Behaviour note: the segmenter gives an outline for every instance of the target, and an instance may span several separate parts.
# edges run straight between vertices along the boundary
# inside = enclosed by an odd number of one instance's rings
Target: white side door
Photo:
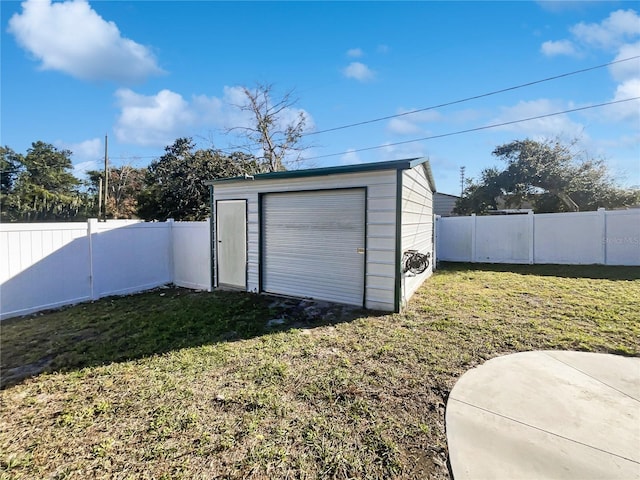
[[[216,233],[217,283],[219,287],[228,287],[246,290],[247,262],[247,237],[246,200],[226,200],[217,202],[216,207],[217,226]]]

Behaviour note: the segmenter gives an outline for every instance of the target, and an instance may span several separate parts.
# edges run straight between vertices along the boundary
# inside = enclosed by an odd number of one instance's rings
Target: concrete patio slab
[[[627,357],[613,355],[591,354],[585,354],[584,352],[564,351],[546,351],[547,355],[569,365],[578,370],[626,394],[636,400],[640,401],[640,383],[638,380],[640,377],[640,361],[634,362]]]
[[[545,351],[521,353],[495,358],[464,374],[453,388],[447,404],[446,422],[451,466],[455,480],[470,479],[524,479],[559,478],[574,479],[599,478],[640,479],[640,358],[629,358],[611,355],[574,352]]]

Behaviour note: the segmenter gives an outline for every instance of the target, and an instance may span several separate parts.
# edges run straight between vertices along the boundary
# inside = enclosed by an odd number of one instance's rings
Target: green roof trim
[[[253,181],[309,177],[374,171],[391,170],[407,170],[420,165],[424,167],[433,192],[436,192],[435,184],[429,163],[429,159],[425,157],[400,160],[370,163],[349,165],[286,171],[257,174],[252,177],[247,177],[243,176],[204,181],[206,185],[212,186],[225,183],[238,182],[242,182],[252,178]]]

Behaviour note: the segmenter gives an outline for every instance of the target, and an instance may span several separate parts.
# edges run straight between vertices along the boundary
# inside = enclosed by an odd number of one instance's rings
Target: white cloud
[[[244,111],[239,107],[247,105],[248,101],[242,87],[238,86],[224,86],[222,98],[201,96],[197,98],[198,114],[200,118],[205,120],[209,117],[212,124],[220,128],[228,129],[234,127],[249,127],[253,125],[254,119],[252,113],[248,111]],[[298,120],[300,113],[305,117],[305,125],[303,131],[308,132],[315,129],[315,124],[312,116],[306,110],[292,106],[280,110],[278,117],[278,122],[275,126],[284,131],[287,125]],[[205,110],[202,108],[207,104],[210,108]],[[204,123],[208,124],[210,122],[206,121]]]
[[[418,142],[399,145],[393,145],[388,142],[382,145],[384,147],[377,151],[380,152],[379,161],[396,160],[414,158],[419,158],[427,156],[425,145]]]
[[[423,134],[426,132],[421,124],[438,121],[442,118],[441,114],[434,110],[426,110],[428,111],[419,112],[399,117],[392,118],[387,125],[387,131],[394,134],[407,135]],[[402,109],[397,112],[401,114],[412,110],[402,110]]]
[[[91,139],[76,143],[69,143],[61,141],[54,142],[55,146],[60,149],[70,150],[72,153],[72,158],[74,170],[74,175],[78,178],[82,178],[88,170],[96,169],[100,166],[100,161],[104,156],[104,147],[103,140],[98,138]]]
[[[49,0],[27,0],[22,3],[23,12],[14,14],[9,21],[8,31],[14,35],[19,45],[30,53],[41,62],[40,67],[44,70],[57,70],[84,80],[109,80],[128,83],[144,80],[148,76],[162,73],[152,53],[148,48],[122,36],[115,23],[106,21],[93,10],[86,0],[78,0],[53,3]]]
[[[626,135],[619,136],[614,139],[609,139],[599,140],[598,143],[602,148],[604,152],[612,148],[629,148],[637,151],[640,144],[640,131],[639,131]],[[640,168],[640,159],[636,157],[636,162],[639,163]]]
[[[640,59],[636,58],[636,59],[613,64],[609,68],[609,70],[615,80],[621,82],[640,77]],[[636,43],[623,45],[620,49],[614,61],[622,60],[638,56],[640,56],[640,42],[636,42]]]
[[[541,49],[542,53],[548,56],[562,55],[573,56],[577,55],[577,51],[574,44],[569,40],[562,40],[558,41],[547,41],[542,44]]]
[[[475,122],[485,117],[485,113],[480,110],[476,109],[465,109],[461,110],[455,111],[447,115],[447,120],[457,124],[465,124],[469,122]]]
[[[347,50],[346,55],[349,57],[354,58],[358,58],[363,56],[364,54],[363,50],[359,48],[355,48]]]
[[[640,78],[635,78],[627,81],[619,85],[617,88],[614,100],[620,100],[640,97]],[[640,111],[635,109],[636,116],[640,115]],[[637,108],[637,102],[636,105]]]
[[[633,100],[612,105],[606,106],[606,111],[611,118],[618,121],[624,121],[629,120],[633,121],[637,128],[640,123],[640,100]],[[616,101],[640,97],[640,76],[626,81],[618,85],[613,100]]]
[[[165,89],[154,95],[144,95],[136,93],[129,89],[120,89],[115,93],[121,110],[114,129],[118,140],[124,143],[146,146],[165,146],[172,143],[177,138],[183,136],[193,136],[200,130],[218,130],[239,127],[247,127],[252,125],[252,116],[250,112],[242,111],[238,106],[244,105],[247,101],[241,86],[224,87],[222,97],[199,95],[194,95],[189,101],[178,93]],[[304,109],[294,108],[286,108],[280,112],[279,119],[281,123],[277,126],[283,129],[285,125],[301,113],[306,117],[305,132],[313,130],[315,126],[312,116]]]
[[[195,122],[196,118],[190,105],[181,95],[166,89],[159,92],[155,95],[147,96],[136,93],[129,89],[118,89],[116,95],[121,111],[114,130],[119,141],[126,143],[148,146],[161,146],[170,144],[179,136],[186,135],[190,128]]]
[[[355,150],[356,149],[349,148],[340,158],[341,163],[348,165],[355,164],[360,164],[364,162]]]
[[[540,140],[558,137],[574,138],[578,137],[585,138],[584,126],[571,120],[568,114],[562,114],[498,127],[494,130],[515,132],[533,139]],[[522,101],[512,107],[503,107],[500,115],[489,122],[495,124],[535,117],[570,109],[574,106],[568,105],[546,99],[540,99],[532,101]]]
[[[417,123],[409,121],[405,118],[401,117],[397,117],[390,120],[387,125],[387,131],[394,134],[405,135],[410,135],[415,134],[422,133],[422,129]]]
[[[617,10],[599,24],[593,23],[590,24],[580,23],[571,28],[571,32],[576,39],[587,45],[593,46],[604,49],[617,48],[628,40],[640,35],[640,18],[634,10]]]
[[[570,28],[572,39],[567,39],[555,41],[547,41],[542,44],[541,51],[548,56],[560,55],[579,56],[582,50],[589,48],[596,48],[612,52],[619,50],[627,44],[640,36],[640,16],[633,10],[616,10],[600,23],[579,23]]]
[[[591,49],[598,49],[615,54],[614,61],[620,62],[609,66],[609,71],[613,79],[617,84],[611,94],[610,101],[617,101],[640,96],[640,59],[621,61],[640,55],[640,16],[633,10],[628,10],[617,10],[610,13],[608,17],[598,23],[579,23],[570,28],[572,40],[549,41],[542,44],[542,52],[548,55],[576,55]],[[597,118],[616,122],[631,121],[632,128],[637,128],[638,114],[638,102],[632,101],[603,107]],[[554,117],[538,123],[552,124],[561,121],[562,117]]]
[[[98,160],[103,154],[103,149],[104,147],[103,140],[99,138],[95,138],[87,140],[78,143],[64,144],[64,148],[72,150],[74,159],[83,161],[88,160]]]
[[[233,127],[251,127],[253,120],[251,112],[241,110],[239,107],[247,104],[247,100],[242,86],[224,86],[222,98],[200,95],[194,96],[191,107],[198,119],[198,125],[226,129]],[[301,112],[306,120],[304,131],[309,132],[315,128],[313,117],[304,109],[290,107],[282,110],[279,115],[280,122],[277,127],[284,129],[287,124],[296,120]]]
[[[87,172],[91,170],[95,170],[99,169],[100,165],[98,161],[84,161],[86,162],[74,163],[73,175],[77,178],[81,179],[85,176]]]
[[[623,100],[640,96],[640,59],[636,59],[617,63],[608,67],[612,76],[618,83],[612,99],[614,101]],[[607,117],[615,121],[629,121],[636,130],[640,120],[640,101],[637,100],[611,105],[606,108]],[[640,55],[640,42],[629,44],[621,46],[615,60],[621,60]]]
[[[236,86],[230,87],[224,86],[222,97],[199,95],[194,96],[191,107],[195,112],[201,124],[219,129],[224,129],[230,127],[247,127],[251,125],[251,114],[237,107],[246,103],[246,99],[241,86]]]
[[[368,66],[362,63],[358,62],[352,62],[343,70],[343,74],[348,78],[352,78],[359,81],[363,82],[371,80],[374,78],[375,74]]]
[[[279,127],[284,130],[286,125],[295,122],[299,118],[301,113],[305,117],[304,133],[309,132],[315,130],[315,124],[313,118],[306,110],[297,108],[287,108],[280,113],[279,120],[280,120]]]

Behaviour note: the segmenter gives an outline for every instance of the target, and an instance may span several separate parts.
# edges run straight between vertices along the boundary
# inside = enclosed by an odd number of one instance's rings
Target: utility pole
[[[102,177],[99,177],[98,196],[98,211],[97,218],[100,219],[102,215],[102,205],[103,185],[103,181]]]
[[[108,177],[109,173],[108,168],[108,137],[109,136],[105,135],[105,142],[104,165],[104,216],[103,218],[106,223],[107,217],[108,190]]]
[[[462,197],[464,192],[465,174],[466,167],[465,166],[461,166],[460,169],[460,185],[461,191],[460,196]]]

